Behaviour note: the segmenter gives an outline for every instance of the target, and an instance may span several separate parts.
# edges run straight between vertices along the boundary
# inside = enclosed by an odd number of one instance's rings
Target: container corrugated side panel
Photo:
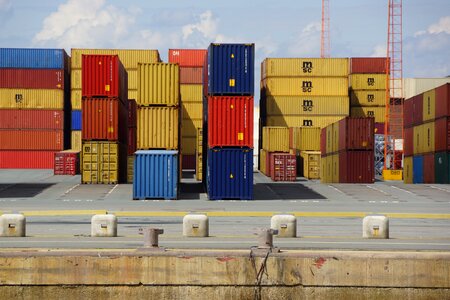
[[[181,166],[182,164],[182,170],[194,170],[195,172],[196,164],[196,156],[195,154],[192,154],[188,155],[183,155],[182,157],[182,161]]]
[[[0,130],[0,140],[2,141],[0,144],[0,150],[57,150],[59,151],[64,149],[64,135],[63,130],[8,130]]]
[[[362,73],[366,74],[369,73],[386,74],[386,70],[389,65],[386,57],[357,57],[353,58],[350,58],[350,73]]]
[[[67,76],[65,70],[45,69],[0,69],[0,88],[11,88],[38,89],[64,89],[65,76]]]
[[[0,129],[60,129],[60,130],[64,129],[64,111],[60,110],[27,110],[5,109],[0,109]]]
[[[380,123],[385,123],[386,112],[386,108],[384,107],[351,107],[350,111],[350,115],[351,117],[360,118],[370,117],[374,118],[375,122]]]
[[[450,151],[450,117],[444,117],[446,118],[441,118],[436,120],[435,123],[435,151],[437,152],[446,151]]]
[[[386,85],[387,83],[387,74],[349,74],[349,80],[350,88],[354,90],[384,90],[388,87]]]
[[[198,128],[202,128],[203,124],[203,123],[202,119],[182,119],[182,129],[181,127],[182,132],[181,133],[182,137],[195,137],[197,132]]]
[[[434,153],[424,154],[424,166],[423,175],[424,183],[435,183],[435,155]]]
[[[182,103],[182,115],[183,119],[202,119],[203,115],[203,103],[200,102],[196,103],[192,103],[186,102],[188,103]]]
[[[296,149],[300,151],[320,151],[320,137],[321,129],[318,127],[310,127],[306,128],[304,127],[300,127],[298,132],[299,136],[300,137],[296,139],[298,142],[297,146],[296,144]]]
[[[260,150],[259,165],[259,170],[260,170],[262,174],[267,175],[266,165],[267,155],[267,151],[263,149]]]
[[[203,83],[202,79],[203,69],[202,67],[180,67],[180,84],[201,84]]]
[[[423,94],[423,122],[433,120],[435,119],[436,99],[436,96],[435,89],[431,89],[433,90],[428,91]]]
[[[168,55],[168,59],[169,63],[177,63],[181,67],[201,67],[204,65],[207,52],[207,49],[169,49]]]
[[[405,128],[404,131],[404,146],[403,148],[405,157],[406,156],[411,156],[413,155],[414,141],[414,131],[412,127],[410,128]]]
[[[423,129],[424,129],[423,125],[413,126],[413,153],[414,155],[423,153],[424,152],[423,137]]]
[[[149,151],[137,151],[135,154],[134,170],[133,187],[133,199],[163,198],[166,199],[176,199],[178,192],[178,151]]]
[[[339,173],[340,171],[339,180],[340,183],[374,183],[374,160],[375,160],[373,151],[344,151],[339,153]]]
[[[336,97],[330,96],[269,96],[265,98],[266,104],[266,111],[267,115],[342,115],[346,116],[349,115],[349,97],[347,96]]]
[[[54,157],[55,151],[6,151],[2,150],[0,153],[0,169],[54,169]]]
[[[126,69],[137,69],[139,63],[155,63],[160,61],[160,58],[158,50],[148,50],[126,49],[71,49],[71,69],[82,69],[82,55],[118,55],[121,61]]]
[[[419,184],[424,182],[424,178],[423,167],[424,169],[423,160],[423,156],[414,156],[413,159],[413,183],[415,184]]]
[[[136,100],[139,105],[159,105],[178,106],[180,102],[179,75],[179,66],[175,64],[161,63],[154,63],[152,64],[139,64],[138,69],[138,97]]]
[[[262,79],[269,77],[296,77],[307,76],[330,77],[346,77],[349,73],[349,62],[348,58],[266,58],[262,64]]]
[[[411,156],[407,156],[409,157],[404,157],[403,162],[403,180],[405,184],[412,184],[413,182],[413,157]]]
[[[182,151],[181,151],[183,155],[190,155],[195,154],[198,149],[197,150],[196,141],[196,137],[182,137],[181,140],[181,147]]]
[[[247,95],[253,95],[254,91],[254,55],[255,49],[254,44],[211,44],[208,49],[208,95],[228,95],[232,94]]]
[[[326,145],[325,150],[326,148],[326,154],[330,154],[334,152],[333,149],[333,137],[334,139],[333,130],[333,124],[328,125],[326,128]]]
[[[444,78],[404,78],[403,83],[404,96],[406,100],[407,99],[422,93],[431,89],[433,89],[450,82],[450,77]]]
[[[436,153],[435,154],[435,183],[445,184],[449,184],[450,182],[450,152],[438,152]]]
[[[325,156],[327,152],[327,127],[325,127],[321,129],[320,138],[320,151],[322,156]]]
[[[209,199],[213,200],[226,199],[230,199],[253,200],[253,149],[221,148],[208,149],[207,161],[208,159],[207,172],[207,176],[208,182],[207,186]]]
[[[246,96],[232,97],[222,96],[220,97],[208,97],[208,147],[215,147],[231,146],[236,147],[253,147],[253,112],[254,104],[253,97],[244,97]]]
[[[128,130],[128,138],[127,149],[127,153],[128,155],[132,155],[136,152],[137,148],[137,128],[135,127],[129,127]]]
[[[424,153],[433,152],[435,151],[435,122],[431,122],[423,124],[423,151]]]
[[[340,181],[340,155],[338,154],[335,154],[331,155],[331,181],[334,183],[339,183]]]
[[[75,150],[76,151],[81,151],[82,147],[82,137],[81,130],[79,131],[72,131],[71,134],[71,149]]]
[[[202,102],[203,100],[203,89],[201,84],[180,84],[180,92],[181,102]]]
[[[276,78],[270,78],[264,79],[262,83],[265,90],[266,95],[279,96],[348,96],[348,77],[299,77],[295,78],[283,77],[278,77]]]
[[[175,107],[140,107],[138,110],[138,137],[137,141],[138,145],[138,149],[178,149],[179,123],[179,108]]]
[[[404,128],[407,128],[412,126],[413,124],[413,100],[411,97],[410,99],[406,99],[404,102],[403,111],[403,124]]]
[[[71,130],[81,130],[82,126],[82,115],[81,110],[74,110],[72,111]]]
[[[5,109],[42,109],[59,110],[63,110],[65,106],[64,91],[59,89],[0,89],[0,108]]]
[[[418,95],[412,99],[413,121],[413,125],[418,125],[423,123],[423,94],[419,94],[421,95]]]
[[[438,118],[446,116],[450,116],[450,85],[448,82],[446,85],[440,86],[436,88],[435,96],[436,98],[435,103],[436,101],[435,108],[435,117]]]
[[[71,70],[71,89],[73,90],[77,90],[82,88],[82,70],[80,69],[75,69]],[[138,77],[137,69],[132,69],[130,70],[125,70],[127,71],[128,81],[128,89],[135,90],[137,90],[138,86],[137,76]]]
[[[133,183],[134,173],[134,155],[132,155],[127,157],[127,183]]]
[[[337,151],[346,150],[374,150],[374,118],[346,118],[338,122],[340,127],[339,134],[337,137],[338,141],[338,147]]]
[[[289,128],[285,127],[263,127],[262,135],[263,141],[263,149],[269,152],[289,152]]]
[[[345,117],[343,116],[305,116],[307,117],[299,116],[268,116],[266,120],[266,125],[269,126],[293,127],[300,127],[305,126],[314,127],[318,127],[322,128],[328,126],[328,125],[338,121]]]
[[[386,91],[384,90],[351,90],[350,95],[350,104],[353,106],[385,106],[386,104]]]
[[[70,95],[71,106],[73,110],[81,110],[82,108],[82,103],[81,105],[82,98],[82,94],[81,89],[77,90],[71,90],[71,97]]]
[[[335,152],[339,151],[339,144],[340,138],[339,140],[340,134],[340,123],[338,122],[331,124],[332,130],[332,146],[331,148],[332,152]]]
[[[0,68],[9,68],[54,69],[68,69],[68,56],[64,49],[43,49],[21,48],[0,48]]]

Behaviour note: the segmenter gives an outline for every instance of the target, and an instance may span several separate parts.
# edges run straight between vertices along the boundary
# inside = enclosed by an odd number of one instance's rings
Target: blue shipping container
[[[68,70],[68,56],[64,49],[43,49],[21,48],[0,48],[0,68],[24,68],[47,69],[64,69]]]
[[[419,184],[424,182],[423,163],[423,156],[414,156],[413,159],[413,183],[415,184]]]
[[[136,152],[135,151],[133,185],[133,199],[148,199],[152,198],[175,199],[177,198],[178,190],[179,172],[179,164],[178,151],[156,150],[140,150]]]
[[[71,112],[73,113],[72,114],[71,119],[72,119],[71,126],[71,130],[82,130],[82,112],[79,110],[75,110]]]
[[[234,199],[249,200],[253,199],[253,150],[246,148],[214,148],[208,149],[207,162],[207,184],[208,196],[210,200],[227,199]]]
[[[211,44],[208,49],[207,63],[208,71],[208,95],[254,95],[254,44]]]

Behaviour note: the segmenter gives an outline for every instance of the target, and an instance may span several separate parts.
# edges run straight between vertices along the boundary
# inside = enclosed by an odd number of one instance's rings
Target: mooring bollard
[[[183,236],[188,237],[208,237],[209,235],[209,221],[208,217],[204,214],[189,214],[184,216],[183,221]]]
[[[271,220],[271,224],[270,228],[278,231],[277,237],[296,237],[297,235],[297,220],[295,216],[293,215],[285,214],[281,214],[283,215],[276,215],[272,216]]]
[[[270,229],[264,229],[260,231],[258,235],[258,249],[269,249],[274,248],[273,245],[273,235],[274,235],[278,234],[278,230]]]
[[[117,237],[117,218],[115,215],[109,214],[101,214],[97,215],[94,215],[91,219],[91,237]]]
[[[159,248],[159,244],[158,237],[159,235],[164,233],[163,229],[156,228],[152,228],[148,227],[149,228],[143,228],[139,230],[143,232],[144,238],[144,247],[147,248]]]
[[[26,233],[26,219],[23,214],[4,214],[0,216],[0,236],[7,237],[25,237]]]
[[[363,232],[363,238],[380,239],[389,239],[389,219],[385,216],[366,216],[363,220],[362,228]]]

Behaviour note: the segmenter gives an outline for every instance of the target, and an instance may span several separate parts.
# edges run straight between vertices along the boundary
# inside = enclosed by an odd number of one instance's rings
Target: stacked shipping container
[[[295,154],[297,161],[297,175],[302,176],[308,179],[320,179],[320,134],[321,130],[320,127],[293,127],[289,129],[289,143],[290,153]]]
[[[70,141],[67,137],[70,129],[70,107],[68,91],[69,91],[68,56],[63,49],[29,49],[1,48],[0,53],[0,163],[0,168],[33,168],[54,169],[54,153],[66,149],[70,146]]]
[[[128,133],[127,156],[127,183],[133,183],[134,158],[134,154],[137,149],[137,105],[136,100],[132,99],[128,99]]]
[[[203,158],[207,163],[205,180],[209,199],[253,199],[253,137],[254,75],[254,44],[211,44],[208,49],[203,79],[204,83],[204,128],[203,132],[206,151],[203,151]]]
[[[450,82],[406,100],[404,108],[404,168],[404,183],[450,183]]]

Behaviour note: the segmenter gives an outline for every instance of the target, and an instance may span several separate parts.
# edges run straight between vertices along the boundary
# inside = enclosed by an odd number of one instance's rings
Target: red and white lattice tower
[[[322,14],[321,35],[321,58],[329,58],[331,53],[330,32],[330,23],[329,4],[329,0],[322,0]]]

